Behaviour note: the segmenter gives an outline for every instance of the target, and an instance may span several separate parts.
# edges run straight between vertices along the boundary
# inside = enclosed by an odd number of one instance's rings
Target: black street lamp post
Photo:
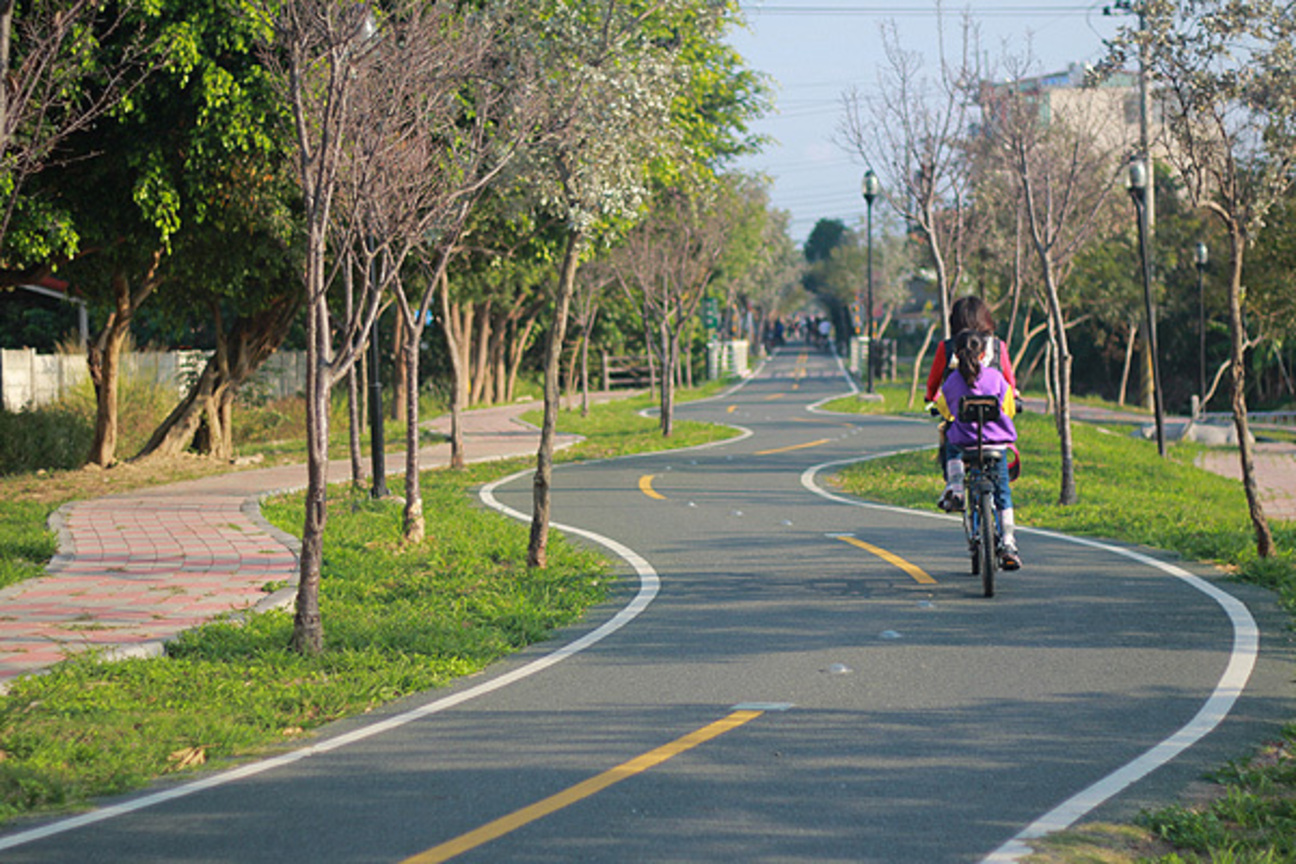
[[[1195,263],[1198,275],[1199,307],[1199,411],[1205,413],[1206,383],[1206,371],[1205,348],[1206,343],[1205,326],[1204,274],[1209,262],[1209,254],[1208,247],[1202,242],[1197,242],[1195,249]]]
[[[1137,211],[1140,252],[1149,348],[1152,363],[1154,407],[1157,445],[1159,456],[1166,457],[1162,391],[1157,340],[1157,328],[1155,308],[1152,293],[1152,261],[1148,243],[1149,228],[1148,221],[1148,203],[1146,199],[1148,184],[1147,166],[1141,161],[1130,162],[1127,177],[1127,188]]]
[[[865,172],[862,182],[862,193],[867,205],[867,306],[863,316],[866,323],[866,340],[867,390],[870,394],[874,392],[873,377],[873,308],[873,237],[872,222],[873,204],[880,191],[880,181],[874,172],[870,169]]]

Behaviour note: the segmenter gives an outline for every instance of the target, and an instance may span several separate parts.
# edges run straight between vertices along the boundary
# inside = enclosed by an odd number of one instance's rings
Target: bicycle
[[[1000,472],[1000,462],[1005,456],[1005,447],[985,446],[983,439],[984,423],[996,421],[1000,415],[1000,406],[997,398],[990,396],[965,396],[959,403],[959,418],[961,422],[974,424],[977,430],[977,442],[974,450],[964,450],[966,499],[963,514],[963,524],[970,554],[972,575],[981,577],[984,597],[994,597],[995,577],[1001,543],[1001,532],[994,498],[995,484],[993,479]]]

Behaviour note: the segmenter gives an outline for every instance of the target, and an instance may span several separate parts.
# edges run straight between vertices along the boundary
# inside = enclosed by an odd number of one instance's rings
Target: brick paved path
[[[166,639],[222,614],[291,603],[297,574],[296,540],[272,527],[259,516],[260,495],[305,486],[304,465],[230,473],[66,505],[53,520],[60,537],[59,552],[47,568],[47,575],[0,590],[0,684],[47,667],[73,652],[94,649],[116,656],[145,656],[161,653]],[[516,418],[537,404],[523,404],[463,413],[466,456],[472,461],[536,454],[538,432]],[[421,465],[425,468],[448,464],[448,443],[421,450]],[[335,482],[349,476],[349,463],[332,462],[328,476]],[[388,471],[403,471],[403,457],[388,454]],[[448,417],[430,423],[437,431],[448,431]],[[555,446],[566,446],[577,439],[561,435]],[[401,484],[389,482],[390,491],[399,493]]]

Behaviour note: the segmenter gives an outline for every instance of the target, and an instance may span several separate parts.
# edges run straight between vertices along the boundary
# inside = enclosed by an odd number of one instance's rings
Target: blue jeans
[[[994,497],[996,509],[1002,511],[1013,507],[1008,471],[1009,460],[1009,451],[1005,449],[1001,458],[998,459],[998,470],[990,476],[994,487]],[[963,458],[964,449],[952,443],[946,443],[946,460]],[[968,454],[971,459],[975,460],[975,448],[968,448]]]

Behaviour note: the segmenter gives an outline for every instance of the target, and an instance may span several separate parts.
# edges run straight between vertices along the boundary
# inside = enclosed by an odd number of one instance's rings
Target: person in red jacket
[[[979,297],[970,295],[957,299],[951,309],[949,322],[951,337],[938,344],[928,376],[926,388],[926,403],[933,403],[939,394],[940,388],[951,367],[950,363],[954,358],[953,340],[960,332],[967,330],[994,337],[996,326],[989,306]],[[998,369],[1015,391],[1016,387],[1015,376],[1006,344],[997,338],[991,338],[986,348],[988,365]]]
[[[996,327],[990,308],[980,297],[969,295],[957,299],[951,309],[949,319],[951,338],[943,340],[937,347],[927,379],[926,402],[930,406],[937,401],[943,383],[953,369],[957,367],[954,344],[959,334],[968,331],[985,337],[981,343],[984,347],[980,362],[980,367],[996,369],[1006,381],[1009,388],[1016,394],[1016,381],[1006,344],[994,335]],[[957,511],[963,509],[963,497],[961,489],[956,493],[950,484],[951,471],[961,472],[961,462],[955,466],[946,453],[946,431],[948,424],[943,422],[940,427],[940,456],[947,486],[936,506],[948,512]]]

